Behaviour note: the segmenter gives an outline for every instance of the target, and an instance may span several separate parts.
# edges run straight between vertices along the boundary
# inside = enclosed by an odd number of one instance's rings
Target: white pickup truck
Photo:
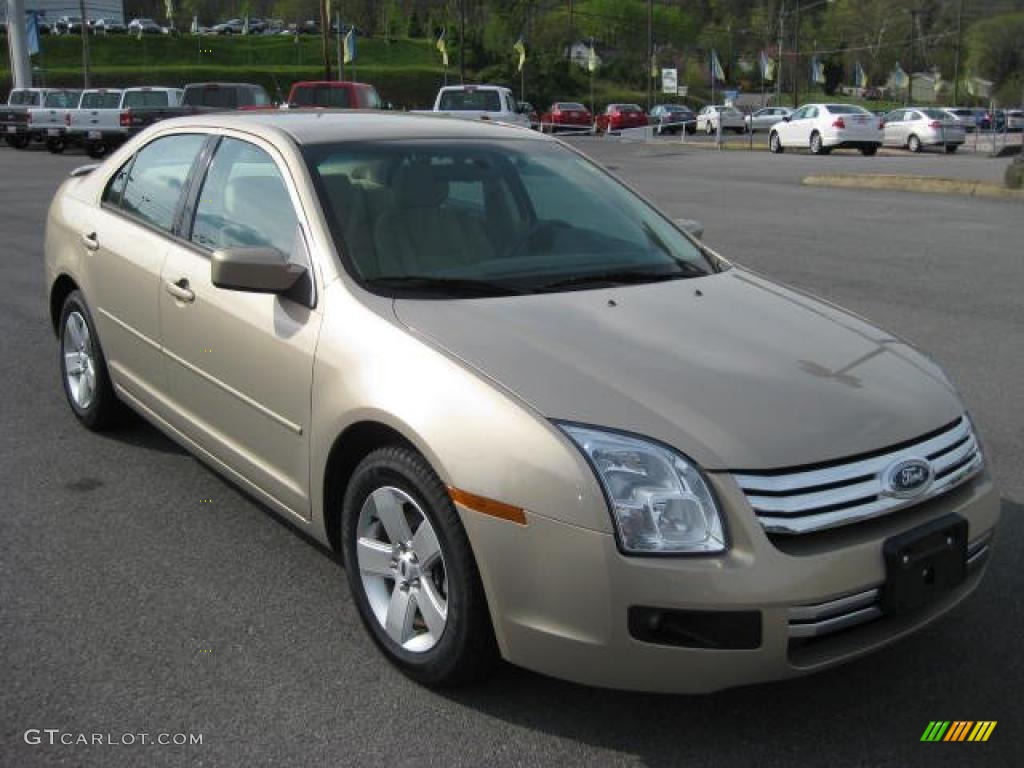
[[[9,145],[15,148],[24,149],[33,141],[45,141],[49,147],[52,141],[62,141],[65,124],[64,117],[67,109],[77,107],[81,91],[72,89],[17,89],[11,92],[8,104],[0,108],[0,130]]]
[[[530,117],[523,112],[510,89],[504,86],[488,85],[461,85],[442,87],[438,93],[432,110],[419,112],[423,114],[445,115],[462,119],[493,121],[513,124],[530,127]]]
[[[125,89],[92,89],[84,91],[78,108],[68,111],[66,117],[66,139],[68,143],[82,145],[91,158],[99,158],[143,129],[160,120],[192,113],[190,108],[181,106],[181,89],[150,87],[134,87]]]

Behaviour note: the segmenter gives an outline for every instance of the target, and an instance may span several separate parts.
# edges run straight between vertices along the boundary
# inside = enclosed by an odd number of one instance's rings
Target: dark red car
[[[619,131],[630,128],[644,127],[648,125],[647,115],[641,107],[635,104],[609,104],[604,113],[597,116],[596,129],[598,133]]]
[[[381,109],[381,100],[374,86],[368,84],[344,81],[303,81],[293,84],[287,102],[291,108],[334,108],[357,109]]]
[[[582,104],[575,102],[554,102],[549,109],[540,116],[541,132],[552,133],[567,129],[571,130],[588,129],[593,128],[593,117],[590,111]]]

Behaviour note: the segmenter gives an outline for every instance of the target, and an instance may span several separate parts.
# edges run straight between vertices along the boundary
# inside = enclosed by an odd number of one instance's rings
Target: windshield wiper
[[[370,279],[366,281],[369,286],[390,289],[395,289],[419,293],[444,294],[463,296],[501,296],[522,295],[523,291],[507,285],[480,280],[459,278],[436,277],[421,275],[409,275],[405,276],[384,276]]]
[[[590,285],[625,285],[649,283],[666,281],[704,276],[706,272],[694,267],[692,271],[666,272],[657,272],[630,270],[623,270],[600,272],[581,275],[561,279],[537,286],[535,290],[540,293],[565,288]]]

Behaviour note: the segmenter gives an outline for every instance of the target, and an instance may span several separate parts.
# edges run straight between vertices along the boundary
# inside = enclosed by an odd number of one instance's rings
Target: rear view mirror
[[[674,223],[678,227],[692,236],[696,239],[702,239],[704,232],[704,228],[702,223],[691,219],[676,219]]]
[[[213,253],[211,265],[211,281],[216,287],[231,290],[266,293],[284,293],[290,290],[306,272],[305,267],[289,262],[285,254],[272,247],[238,247],[218,250]]]

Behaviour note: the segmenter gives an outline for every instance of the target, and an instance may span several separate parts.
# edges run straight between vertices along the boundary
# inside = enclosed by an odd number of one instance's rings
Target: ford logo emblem
[[[923,459],[912,458],[900,461],[890,466],[883,475],[883,492],[887,495],[899,497],[913,497],[925,491],[931,483],[933,478],[931,464]]]

